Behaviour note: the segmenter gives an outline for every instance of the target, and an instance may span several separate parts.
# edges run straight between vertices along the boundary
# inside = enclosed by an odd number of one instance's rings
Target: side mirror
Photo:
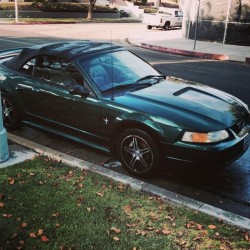
[[[90,92],[85,89],[84,88],[83,86],[79,85],[76,85],[72,86],[69,90],[69,94],[73,95],[88,96],[90,95]]]

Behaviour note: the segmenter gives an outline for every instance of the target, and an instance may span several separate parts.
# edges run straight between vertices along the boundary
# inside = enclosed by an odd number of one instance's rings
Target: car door
[[[62,129],[78,131],[90,135],[94,135],[98,134],[100,123],[100,105],[98,100],[92,92],[87,96],[73,95],[69,93],[69,89],[76,84],[84,85],[84,80],[80,73],[72,64],[57,57],[43,56],[39,56],[26,64],[21,71],[25,72],[25,68],[29,68],[33,63],[29,84],[19,84],[18,89],[28,115],[34,119],[56,126]]]
[[[178,10],[179,11],[175,11],[175,19],[174,17],[175,22],[175,26],[181,26],[182,24],[182,12]]]

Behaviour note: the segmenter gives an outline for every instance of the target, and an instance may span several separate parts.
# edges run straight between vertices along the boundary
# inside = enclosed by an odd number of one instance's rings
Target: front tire
[[[147,29],[150,29],[148,30],[152,29],[152,26],[151,25],[147,25]]]
[[[20,114],[14,103],[13,103],[11,99],[7,94],[3,93],[2,94],[1,96],[2,106],[3,122],[5,127],[13,130],[18,128],[21,124]]]
[[[159,148],[156,144],[152,137],[147,133],[139,129],[126,129],[120,136],[117,143],[117,152],[121,162],[125,169],[126,169],[131,173],[138,176],[143,177],[154,176],[152,175],[156,174],[159,167],[160,157]]]

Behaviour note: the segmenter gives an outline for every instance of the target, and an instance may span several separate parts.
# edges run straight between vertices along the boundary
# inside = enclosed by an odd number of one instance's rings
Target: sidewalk
[[[171,53],[190,56],[198,57],[202,58],[220,60],[227,60],[241,62],[250,63],[250,47],[248,46],[229,45],[220,43],[199,41],[197,40],[195,45],[194,40],[187,39],[182,37],[182,30],[171,30],[165,31],[156,29],[152,29],[144,32],[137,35],[131,36],[127,39],[128,42],[134,45],[158,51]]]

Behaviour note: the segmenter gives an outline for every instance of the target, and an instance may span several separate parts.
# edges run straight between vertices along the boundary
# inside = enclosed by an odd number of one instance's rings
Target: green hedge
[[[19,10],[30,11],[38,10],[46,12],[54,12],[58,11],[69,12],[88,12],[88,4],[72,3],[68,3],[42,2],[36,1],[32,3],[25,2],[19,3],[18,8]],[[115,8],[109,8],[109,6],[100,6],[96,5],[94,9],[94,12],[115,13],[119,11]],[[8,2],[10,3],[0,3],[0,10],[14,10],[15,6],[13,2]]]
[[[62,12],[87,12],[88,10],[88,6],[87,4],[69,3],[60,3],[42,2],[35,2],[31,5],[34,7],[38,9],[39,10],[49,12],[61,11]],[[100,6],[96,5],[94,9],[94,13],[95,12],[116,13],[118,11],[116,8],[114,9],[104,6]]]

